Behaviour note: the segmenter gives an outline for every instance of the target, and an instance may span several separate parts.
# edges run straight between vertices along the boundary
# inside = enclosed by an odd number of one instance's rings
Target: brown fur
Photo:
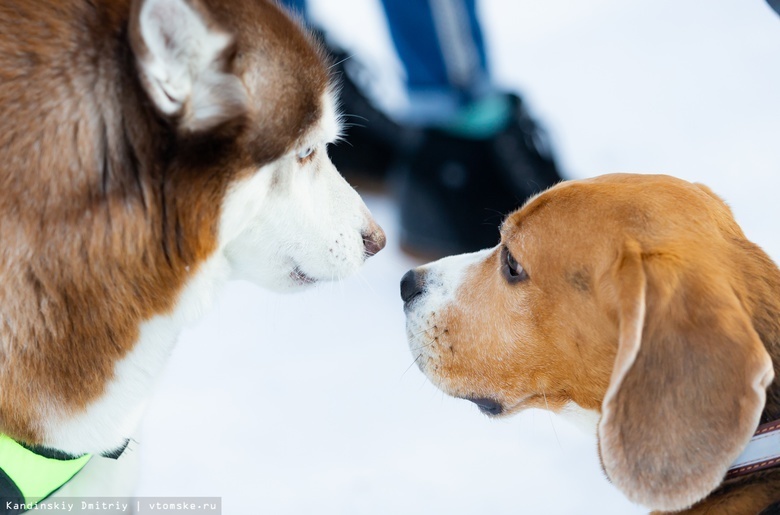
[[[780,471],[774,470],[721,484],[725,470],[741,451],[758,423],[780,418],[780,271],[762,250],[746,239],[726,205],[707,188],[664,176],[615,175],[559,184],[508,217],[502,229],[502,240],[530,278],[514,285],[506,281],[500,270],[500,246],[484,260],[471,267],[453,302],[433,316],[432,349],[421,367],[441,388],[458,397],[496,399],[508,414],[530,407],[559,410],[569,401],[603,414],[599,429],[600,453],[608,477],[632,499],[671,512],[711,494],[685,513],[756,514],[780,498]],[[760,404],[766,387],[766,405]]]
[[[139,325],[152,316],[170,311],[181,287],[215,248],[219,209],[227,189],[234,182],[289,150],[315,120],[328,79],[321,56],[296,26],[274,3],[261,1],[231,2],[212,0],[192,3],[209,21],[233,36],[233,44],[224,57],[224,72],[238,74],[248,91],[249,103],[220,125],[199,133],[180,131],[179,120],[161,117],[146,98],[138,78],[132,44],[141,53],[131,14],[139,11],[129,0],[8,0],[0,4],[0,298],[0,432],[29,443],[38,443],[41,435],[39,406],[55,406],[65,412],[78,412],[101,394],[117,363],[137,341]],[[264,75],[249,73],[259,67]]]

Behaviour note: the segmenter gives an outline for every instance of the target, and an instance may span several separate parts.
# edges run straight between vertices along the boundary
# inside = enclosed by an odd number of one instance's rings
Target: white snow
[[[449,514],[623,514],[647,512],[629,502],[602,476],[594,440],[555,415],[534,410],[500,422],[485,418],[471,403],[450,399],[431,386],[414,366],[407,348],[398,282],[405,271],[418,264],[398,250],[397,210],[391,198],[367,196],[368,205],[388,234],[388,247],[369,261],[358,277],[296,296],[278,296],[242,282],[230,284],[209,316],[183,334],[152,401],[139,438],[142,463],[139,496],[220,496],[225,514]],[[780,20],[762,0],[624,2],[619,0],[482,0],[481,8],[496,74],[503,85],[521,91],[548,128],[569,179],[617,171],[662,172],[705,183],[728,200],[747,235],[780,261],[780,32]],[[358,56],[390,63],[387,32],[375,1],[318,0],[315,13],[346,43],[358,44]]]

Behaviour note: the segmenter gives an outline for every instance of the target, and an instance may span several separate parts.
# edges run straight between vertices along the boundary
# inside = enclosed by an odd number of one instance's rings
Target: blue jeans
[[[381,0],[396,51],[406,71],[406,83],[410,106],[408,121],[425,125],[437,124],[452,118],[463,106],[494,93],[487,61],[483,36],[476,10],[476,0]],[[288,7],[306,15],[306,0],[283,0]]]

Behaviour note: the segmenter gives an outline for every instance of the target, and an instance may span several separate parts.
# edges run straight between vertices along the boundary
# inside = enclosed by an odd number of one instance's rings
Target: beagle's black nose
[[[411,302],[414,298],[423,293],[424,285],[424,272],[419,272],[414,269],[407,272],[401,279],[400,287],[401,297],[405,304]]]

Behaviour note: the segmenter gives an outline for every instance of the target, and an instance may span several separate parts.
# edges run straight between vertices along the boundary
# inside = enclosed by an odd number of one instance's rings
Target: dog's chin
[[[518,414],[534,406],[534,401],[543,396],[535,395],[527,395],[515,400],[502,399],[497,396],[492,395],[488,396],[477,396],[479,395],[469,396],[459,395],[455,397],[473,402],[478,408],[481,413],[491,418],[508,418]]]
[[[342,280],[356,273],[363,261],[362,259],[345,259],[335,263],[317,261],[305,256],[267,256],[263,267],[244,266],[240,269],[234,271],[234,277],[246,279],[266,289],[279,293],[293,293],[300,292],[322,283]],[[246,263],[235,260],[240,266]]]
[[[297,289],[305,288],[313,285],[319,282],[319,280],[303,271],[299,266],[295,266],[289,273],[289,278],[294,288]]]
[[[491,417],[497,417],[502,415],[505,411],[504,405],[500,402],[492,398],[486,397],[462,397],[466,400],[468,400],[476,404],[480,412]]]
[[[250,276],[237,276],[240,278],[246,279],[260,287],[273,292],[283,294],[292,294],[304,291],[322,282],[320,279],[309,274],[297,267],[288,267],[286,272],[280,269],[278,273],[260,276],[256,275]]]
[[[431,383],[446,394],[457,399],[467,400],[475,404],[481,413],[491,418],[505,418],[515,414],[524,409],[524,401],[518,402],[502,398],[498,395],[479,393],[465,393],[467,392],[486,391],[482,388],[473,388],[465,385],[460,381],[456,380],[453,382],[435,373],[431,373],[425,367],[420,365],[418,357],[418,367]]]

